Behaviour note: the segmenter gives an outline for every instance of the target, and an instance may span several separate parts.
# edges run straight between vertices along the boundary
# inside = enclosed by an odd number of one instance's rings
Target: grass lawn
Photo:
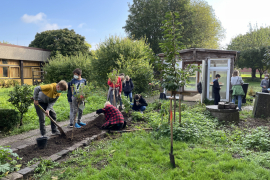
[[[18,128],[14,128],[13,130],[8,133],[8,135],[13,135],[28,131],[30,130],[39,128],[39,122],[38,117],[36,113],[36,110],[33,103],[29,108],[28,112],[24,115],[23,122],[24,123],[22,127]],[[105,92],[96,90],[98,91],[93,92],[93,95],[88,98],[88,102],[86,103],[86,107],[83,112],[83,114],[85,114],[93,112],[98,109],[103,107],[103,105],[106,100]],[[69,104],[67,100],[67,94],[63,92],[53,107],[57,114],[57,121],[63,121],[68,119],[69,117],[70,108]],[[15,109],[11,103],[6,100],[10,99],[8,95],[10,90],[11,92],[13,88],[0,88],[0,108],[3,109]],[[47,125],[51,124],[49,118],[45,118],[46,124]]]
[[[193,144],[177,141],[174,142],[174,154],[177,167],[174,170],[169,162],[170,142],[169,138],[163,138],[156,140],[149,134],[144,132],[138,133],[123,134],[122,137],[116,140],[111,140],[95,143],[84,149],[80,149],[72,153],[71,157],[60,165],[58,170],[54,171],[49,171],[42,175],[40,179],[52,179],[52,177],[57,177],[57,179],[75,179],[79,180],[92,179],[101,179],[105,180],[116,179],[158,179],[162,180],[169,179],[188,179],[192,180],[197,179],[205,180],[210,179],[268,179],[270,176],[270,171],[264,168],[259,166],[254,162],[250,162],[246,160],[233,158],[231,153],[227,152],[221,147],[210,147],[207,145]]]
[[[269,132],[265,129],[259,127],[254,129],[242,129],[234,125],[225,126],[219,123],[205,111],[205,106],[199,104],[192,107],[186,107],[182,114],[182,122],[180,127],[178,123],[174,123],[174,154],[177,167],[173,169],[170,164],[169,158],[170,146],[170,130],[167,122],[168,116],[164,117],[165,121],[161,122],[160,114],[155,111],[158,107],[158,103],[156,102],[149,105],[150,110],[146,111],[143,115],[139,113],[133,115],[137,120],[139,115],[155,130],[148,133],[144,132],[128,133],[121,135],[117,138],[113,136],[100,141],[94,142],[89,146],[72,152],[65,160],[59,163],[53,163],[46,161],[42,161],[41,165],[37,168],[34,176],[39,179],[75,179],[79,180],[90,179],[188,179],[200,179],[204,180],[211,179],[270,179],[270,163],[269,159],[270,141]],[[251,114],[247,111],[240,112],[242,117],[249,118]],[[167,100],[161,103],[168,108],[169,104]],[[160,124],[159,130],[156,130]]]

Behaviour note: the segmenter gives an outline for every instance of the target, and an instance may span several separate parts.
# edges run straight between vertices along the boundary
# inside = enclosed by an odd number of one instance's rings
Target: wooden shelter
[[[230,101],[230,96],[229,91],[231,88],[230,78],[232,75],[237,55],[237,51],[225,50],[206,49],[200,48],[193,48],[189,49],[186,49],[179,51],[179,55],[176,56],[176,58],[180,58],[183,60],[178,62],[180,68],[185,68],[189,64],[199,65],[202,72],[197,72],[195,76],[189,78],[191,82],[189,85],[180,88],[180,92],[188,92],[194,95],[198,93],[197,88],[197,84],[201,81],[203,89],[201,96],[201,101],[204,101],[205,98],[209,99],[213,99],[213,94],[212,90],[213,80],[216,74],[222,75],[219,81],[221,88],[220,94],[221,96],[221,100],[226,101]],[[163,60],[164,56],[164,52],[157,55]],[[168,97],[170,94],[170,92],[164,90],[164,92]]]
[[[38,82],[42,81],[42,67],[43,63],[47,61],[50,56],[50,51],[48,50],[37,48],[27,47],[0,43],[0,79],[9,80],[9,79],[13,79],[21,83],[22,84],[27,84],[31,85],[38,81]]]

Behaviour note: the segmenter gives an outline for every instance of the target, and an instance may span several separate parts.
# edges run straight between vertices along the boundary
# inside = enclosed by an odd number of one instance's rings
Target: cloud
[[[53,24],[47,23],[41,27],[41,31],[52,30],[60,29],[60,27],[55,23]]]
[[[77,26],[80,28],[82,28],[85,24],[86,26],[86,23],[82,23]]]
[[[32,15],[24,14],[21,18],[22,21],[26,23],[38,23],[44,21],[45,21],[46,15],[43,13],[41,12],[36,15]]]
[[[55,23],[50,23],[48,19],[46,18],[46,14],[42,12],[39,13],[35,15],[31,15],[25,14],[21,17],[21,20],[25,23],[32,23],[37,25],[38,27],[39,25],[40,31],[53,30],[60,29],[59,25]],[[71,27],[71,25],[66,26],[69,27]]]

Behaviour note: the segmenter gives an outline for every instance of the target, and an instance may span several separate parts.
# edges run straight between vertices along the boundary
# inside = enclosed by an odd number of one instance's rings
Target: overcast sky
[[[41,32],[45,30],[64,28],[74,29],[76,33],[80,34],[86,37],[86,41],[90,43],[93,46],[103,40],[110,35],[118,35],[125,36],[126,34],[122,28],[125,24],[128,14],[128,2],[132,2],[132,0],[82,0],[78,1],[70,0],[49,0],[45,1],[29,0],[0,0],[1,7],[0,16],[0,41],[7,41],[13,44],[28,46],[35,36],[37,32]],[[249,23],[254,24],[256,23],[260,26],[270,26],[270,22],[267,11],[269,8],[270,0],[258,0],[254,1],[248,0],[206,0],[214,9],[216,15],[221,22],[226,31],[226,37],[221,43],[223,47],[230,42],[231,38],[239,34],[243,34],[247,32]]]

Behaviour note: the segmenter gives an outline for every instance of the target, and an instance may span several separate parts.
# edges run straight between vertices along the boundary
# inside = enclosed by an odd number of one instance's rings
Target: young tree
[[[202,0],[133,0],[132,6],[129,3],[129,11],[130,13],[126,21],[126,25],[123,27],[128,34],[130,38],[137,39],[141,38],[146,37],[146,41],[149,43],[155,54],[161,53],[161,49],[159,45],[164,39],[163,34],[164,29],[161,29],[166,12],[171,11],[177,11],[179,14],[178,21],[183,22],[181,26],[182,26],[181,33],[182,34],[181,41],[186,48],[194,47],[209,48],[217,49],[219,46],[218,41],[223,37],[224,31],[219,20],[216,17],[214,11],[210,5],[208,5],[206,1]]]
[[[31,100],[31,98],[33,94],[33,88],[30,86],[26,84],[25,84],[21,86],[19,85],[15,85],[14,90],[9,92],[9,97],[11,97],[7,100],[12,103],[13,107],[14,105],[20,113],[20,126],[24,125],[23,124],[23,120],[22,122],[23,116],[28,110],[28,107],[32,105],[33,100]]]
[[[85,42],[85,37],[78,34],[76,34],[74,30],[70,30],[66,28],[64,29],[54,30],[50,30],[39,33],[37,33],[34,40],[30,43],[29,47],[33,47],[46,49],[51,51],[51,57],[56,56],[57,53],[59,53],[63,55],[63,56],[67,56],[78,55],[79,53],[88,54],[90,53],[89,48]]]
[[[161,73],[162,78],[161,85],[168,90],[174,92],[180,87],[182,87],[189,82],[189,77],[194,74],[195,71],[198,71],[197,67],[193,65],[189,65],[181,69],[177,67],[177,55],[180,62],[179,51],[183,46],[180,40],[181,39],[180,30],[176,27],[181,27],[182,24],[176,20],[179,18],[179,14],[176,12],[167,12],[165,18],[166,20],[163,21],[164,26],[161,28],[164,29],[164,42],[159,44],[164,53],[164,59],[161,65],[162,72]],[[172,100],[170,103],[170,112],[169,117],[171,129],[171,146],[170,159],[173,166],[175,167],[173,152],[173,133],[172,110]],[[175,94],[174,96],[174,121],[175,119],[175,113],[176,105]],[[179,125],[181,122],[181,111],[179,111]],[[181,107],[180,99],[179,95],[179,104]]]

